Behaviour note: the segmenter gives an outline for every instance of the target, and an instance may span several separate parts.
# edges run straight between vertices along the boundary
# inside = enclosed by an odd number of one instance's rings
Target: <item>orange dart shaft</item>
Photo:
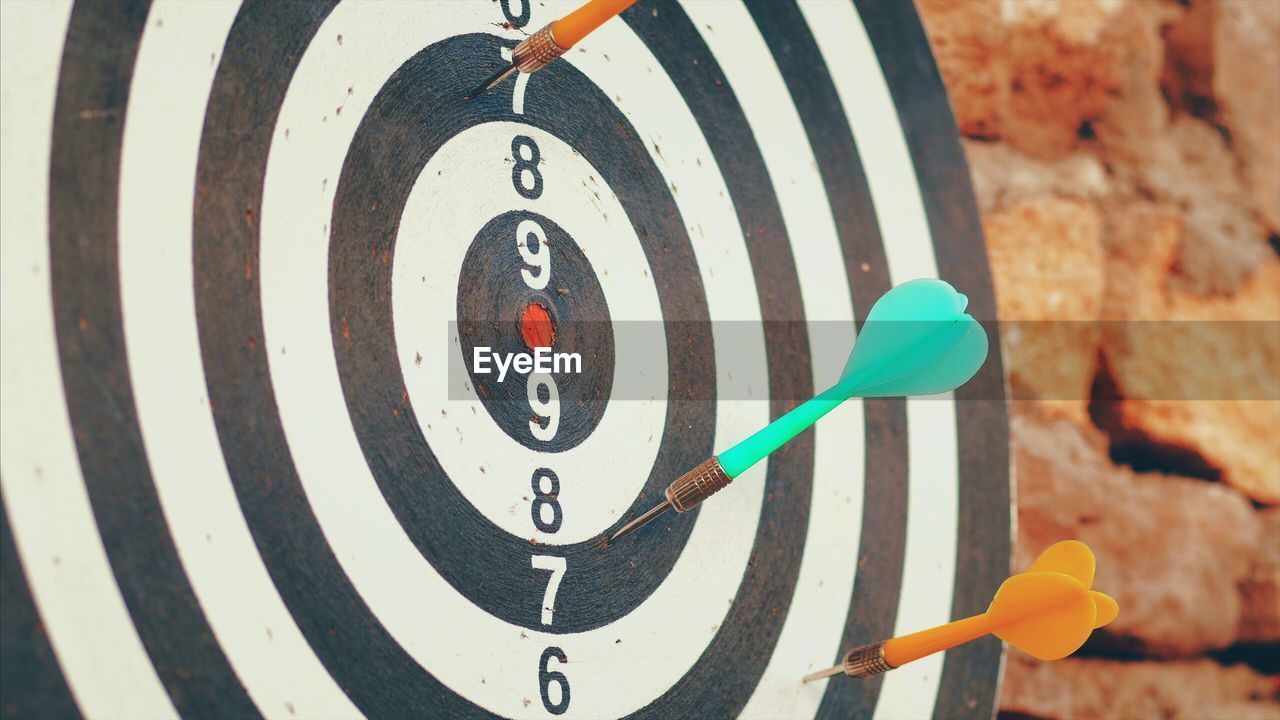
[[[883,644],[883,652],[885,661],[894,668],[981,637],[991,632],[994,628],[995,622],[985,613],[936,627],[887,640]]]
[[[630,7],[637,0],[592,0],[554,23],[552,30],[556,44],[565,49],[570,48],[606,21]]]
[[[864,644],[848,650],[839,665],[805,675],[802,680],[807,683],[843,674],[855,678],[872,677],[917,660],[991,634],[1008,644],[1040,660],[1056,660],[1070,655],[1084,644],[1092,631],[1113,621],[1119,612],[1119,605],[1107,595],[1090,589],[1095,570],[1095,558],[1087,546],[1079,541],[1058,542],[1042,552],[1028,571],[1011,576],[1001,584],[986,612],[937,627],[883,641]]]

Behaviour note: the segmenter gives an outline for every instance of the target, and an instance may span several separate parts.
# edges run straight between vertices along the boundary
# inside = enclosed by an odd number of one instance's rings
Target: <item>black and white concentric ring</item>
[[[541,26],[573,4],[158,3],[4,5],[3,443],[5,672],[24,667],[22,702],[46,712],[75,707],[87,717],[500,715],[546,717],[538,683],[539,656],[549,644],[564,649],[573,716],[653,715],[956,717],[991,713],[1000,644],[983,642],[891,672],[883,682],[800,686],[798,676],[835,660],[842,648],[978,611],[1007,563],[1009,520],[1004,417],[1000,397],[997,356],[959,399],[849,403],[691,516],[666,518],[632,547],[649,569],[586,565],[586,545],[548,546],[601,582],[602,615],[549,632],[487,603],[504,588],[501,543],[426,547],[428,521],[404,513],[428,496],[392,492],[409,470],[382,457],[408,441],[429,457],[436,446],[389,318],[355,328],[381,332],[399,356],[350,353],[334,333],[334,308],[387,311],[393,289],[377,283],[345,300],[333,275],[368,225],[354,203],[341,215],[342,179],[372,166],[358,128],[422,102],[413,82],[469,87],[498,61],[487,55],[503,19]],[[441,142],[492,123],[523,122],[583,153],[616,195],[639,244],[664,320],[700,316],[663,298],[660,244],[675,248],[670,272],[695,267],[706,319],[759,324],[758,353],[725,354],[711,324],[714,380],[722,398],[743,397],[748,383],[776,398],[798,398],[836,377],[843,343],[770,335],[771,321],[807,321],[824,333],[858,318],[889,285],[938,274],[968,293],[977,317],[995,316],[985,258],[952,121],[922,31],[910,5],[643,2],[592,35],[561,64],[523,83],[529,118],[512,117],[512,84],[456,117]],[[703,429],[673,450],[647,449],[652,465],[624,484],[634,496],[585,508],[582,537],[616,526],[688,458],[727,446],[791,405],[723,399],[691,425]],[[402,218],[430,216],[431,194],[414,195],[431,157],[412,157],[412,143],[367,178],[386,179],[390,237],[364,238],[385,248],[417,240]],[[598,142],[554,119],[574,81],[626,127],[597,129]],[[402,394],[408,411],[373,422],[366,390]],[[658,399],[661,445],[695,404]],[[444,537],[490,523],[501,538],[493,509],[458,498],[478,525],[436,528]],[[499,564],[474,575],[448,565],[488,549]],[[639,265],[603,250],[587,254],[596,273]],[[558,223],[581,223],[567,201],[534,208]],[[460,55],[453,64],[413,66],[435,47]],[[696,361],[672,350],[670,373],[699,372]],[[557,620],[592,600],[585,583]],[[466,480],[452,460],[439,491]]]
[[[615,333],[615,373],[646,381],[655,400],[632,398],[609,404],[587,441],[553,452],[512,441],[490,416],[499,409],[451,399],[445,359],[461,350],[432,318],[448,317],[463,253],[474,227],[510,209],[550,213],[577,239],[621,318],[674,318],[708,337],[690,339],[697,347],[710,345],[708,317],[694,256],[674,201],[640,140],[609,100],[568,64],[528,83],[521,115],[504,118],[505,97],[450,114],[432,111],[468,89],[463,82],[434,79],[432,90],[413,92],[426,107],[402,114],[394,99],[407,96],[399,87],[421,88],[448,57],[498,55],[498,46],[487,36],[463,36],[432,44],[399,70],[366,113],[339,187],[329,272],[339,370],[364,457],[397,519],[424,558],[473,604],[507,621],[540,630],[543,581],[531,569],[531,557],[562,557],[569,566],[556,594],[554,633],[579,632],[625,616],[664,582],[692,529],[689,523],[671,524],[667,532],[655,533],[633,561],[621,563],[602,551],[600,535],[625,514],[643,512],[673,475],[711,451],[714,419],[710,402],[691,413],[687,403],[666,403],[668,388],[715,387],[710,359],[679,352],[686,338],[667,349],[637,346],[641,332]],[[475,163],[476,155],[502,159],[515,135],[535,140],[544,162],[544,191],[534,202],[491,190],[509,184],[510,168],[505,162]],[[530,473],[545,464],[558,473],[562,521],[555,534],[537,532],[529,522]],[[424,167],[401,171],[396,159],[407,156],[424,159]],[[561,120],[565,99],[572,98],[580,112]],[[390,238],[371,252],[363,238]],[[406,398],[410,401],[404,412],[387,412]],[[376,138],[414,138],[389,145]],[[469,197],[449,200],[458,187]],[[378,212],[355,212],[376,202]],[[515,256],[513,242],[501,246]]]
[[[563,638],[499,622],[454,589],[408,540],[370,476],[359,446],[333,431],[349,422],[342,395],[316,392],[319,387],[339,388],[336,378],[279,371],[297,356],[315,373],[317,352],[331,347],[328,317],[314,311],[315,301],[326,297],[327,252],[311,254],[288,225],[272,226],[272,217],[297,219],[301,212],[274,212],[272,188],[322,184],[326,166],[315,159],[329,153],[336,174],[348,141],[342,137],[298,156],[300,166],[319,171],[309,176],[290,172],[291,153],[273,154],[267,166],[263,213],[263,314],[274,388],[290,452],[320,527],[375,617],[417,661],[459,694],[505,715],[520,714],[529,677],[513,671],[494,676],[479,670],[493,653],[512,658],[511,667],[536,667],[540,653],[551,644],[562,649],[572,661],[573,702],[568,713],[590,717],[631,712],[654,700],[650,689],[626,681],[644,672],[650,687],[672,688],[704,652],[733,601],[760,511],[742,512],[735,499],[760,502],[760,484],[701,511],[690,540],[661,585],[633,610],[597,630]],[[313,45],[298,66],[276,128],[289,127],[293,139],[329,132],[333,120],[308,116],[322,102],[294,92],[309,93],[310,64],[324,68],[325,45]],[[346,37],[345,52],[362,36],[379,38],[378,47],[365,50],[365,60],[385,55],[388,69],[402,58],[383,33],[358,32],[366,24],[378,29],[404,26],[412,19],[409,7],[390,7],[379,14],[338,8],[325,22]],[[745,268],[706,290],[712,318],[731,308],[760,306],[745,275],[748,259],[742,244],[728,245],[730,269],[735,255]],[[684,139],[699,134],[686,114],[686,127],[675,130],[653,129],[642,115],[634,119],[640,134],[664,136],[678,158],[704,158],[701,178],[687,180],[709,194],[718,184],[710,151],[683,147]],[[738,232],[727,202],[682,202],[676,201],[687,223],[708,227],[710,238]],[[717,409],[718,444],[767,420],[762,403],[752,403],[730,416],[727,402]],[[461,7],[455,27],[448,11],[404,42],[407,49],[458,34],[474,11]],[[718,359],[717,364],[740,383],[766,384],[762,352]],[[628,61],[622,67],[644,67],[645,48],[633,40],[612,49]],[[785,361],[797,348],[774,344],[785,360],[773,363],[772,384],[783,383],[798,360]],[[792,522],[768,531],[768,545],[783,546],[804,524]],[[610,605],[615,584],[601,581],[597,603]],[[531,79],[526,97],[537,98],[539,82],[552,82],[556,75]],[[675,96],[672,82],[656,74],[657,91]],[[584,146],[584,160],[599,166],[597,144]],[[804,508],[803,495],[794,493],[780,508]],[[430,613],[405,598],[432,598]],[[638,594],[648,589],[617,582],[617,590]],[[619,103],[620,91],[601,79],[601,87]],[[339,85],[358,88],[359,80],[338,75]],[[277,267],[292,278],[285,283],[272,279]],[[301,350],[287,354],[273,352],[277,343]],[[681,120],[667,111],[659,122],[669,125]],[[525,103],[537,126],[536,101]],[[610,173],[604,176],[610,187],[623,187]],[[670,182],[678,188],[686,180],[673,172]],[[328,89],[334,79],[332,71],[322,74]],[[471,531],[461,520],[457,522],[459,532]],[[365,73],[377,60],[360,65]],[[357,94],[350,103],[361,109]]]

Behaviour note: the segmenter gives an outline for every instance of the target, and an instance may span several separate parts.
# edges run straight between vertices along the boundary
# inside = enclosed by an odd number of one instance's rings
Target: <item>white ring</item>
[[[405,384],[423,433],[445,472],[472,505],[506,532],[550,546],[589,541],[610,527],[627,509],[647,481],[662,440],[667,410],[666,343],[661,333],[641,333],[638,327],[660,329],[662,317],[654,281],[641,245],[616,195],[600,182],[588,184],[602,175],[562,140],[530,125],[493,121],[470,128],[449,139],[426,164],[405,203],[394,253],[392,291],[396,343]],[[527,448],[506,434],[480,400],[462,368],[468,363],[456,336],[446,333],[448,320],[457,316],[456,294],[464,256],[480,228],[492,218],[511,210],[537,211],[562,227],[581,249],[601,285],[613,323],[635,323],[614,334],[613,386],[631,393],[641,389],[650,399],[626,398],[610,401],[593,432],[577,446],[554,454]],[[536,201],[523,198],[511,188],[510,146],[515,134],[532,138],[540,149],[544,191]],[[556,533],[541,533],[530,520],[531,478],[538,467],[552,468],[560,479],[561,525]],[[610,458],[607,475],[602,475],[600,458]],[[509,250],[518,253],[514,235]]]
[[[829,68],[849,68],[831,75],[860,153],[880,227],[892,284],[938,275],[933,241],[911,157],[893,99],[866,30],[852,3],[826,3],[801,0],[800,7]],[[907,399],[908,453],[908,520],[895,636],[950,622],[956,568],[958,507],[958,435],[953,392],[937,398]],[[946,653],[937,653],[886,674],[875,710],[875,719],[932,717]]]
[[[715,57],[757,141],[776,197],[793,254],[808,331],[815,391],[825,390],[837,381],[854,340],[854,313],[843,251],[824,184],[801,119],[772,54],[746,8],[738,3],[685,2],[681,5]],[[827,667],[840,651],[856,572],[864,498],[865,470],[863,404],[856,398],[833,411],[816,424],[812,490],[803,554],[787,615],[766,667],[740,717],[761,719],[814,717],[826,690],[826,683],[799,683],[803,674]]]
[[[155,488],[181,564],[218,643],[242,685],[264,716],[353,717],[361,715],[317,658],[273,584],[238,503],[210,409],[197,326],[195,295],[192,198],[196,196],[196,169],[209,96],[217,66],[209,57],[221,52],[239,8],[237,3],[188,3],[162,0],[152,5],[132,76],[121,152],[118,241],[121,312],[138,423]]]
[[[49,192],[54,110],[71,3],[0,3],[0,93],[0,176],[5,191],[0,196],[0,264],[5,272],[0,288],[0,384],[0,487],[21,567],[59,667],[79,710],[87,717],[175,718],[176,712],[137,633],[111,568],[86,490],[68,413],[55,327],[50,261]]]
[[[494,712],[510,716],[543,715],[542,707],[522,704],[536,688],[537,661],[544,647],[558,646],[571,658],[564,670],[575,682],[568,717],[617,716],[640,708],[675,685],[710,643],[738,591],[756,532],[763,492],[763,467],[753,468],[701,509],[688,544],[663,584],[633,612],[608,625],[585,633],[554,635],[529,631],[489,616],[457,593],[419,554],[398,525],[365,464],[344,402],[333,351],[328,314],[328,222],[334,187],[356,127],[372,97],[403,61],[433,42],[467,32],[483,32],[493,28],[493,6],[457,3],[432,7],[427,21],[421,7],[392,4],[339,4],[318,32],[317,38],[344,37],[344,45],[315,41],[303,56],[280,112],[265,181],[262,226],[262,300],[272,379],[285,432],[308,499],[339,562],[377,618],[414,658],[455,692]],[[657,166],[680,191],[675,201],[690,231],[713,320],[752,320],[757,328],[753,342],[736,341],[730,352],[715,331],[717,383],[724,398],[746,396],[748,386],[767,388],[763,334],[751,267],[734,210],[706,142],[678,92],[643,43],[620,22],[604,25],[611,63],[587,46],[570,59],[619,105],[645,141]],[[716,447],[724,447],[768,423],[767,402],[723,400],[717,404]],[[534,24],[552,19],[553,12],[536,7]],[[328,111],[346,101],[341,117]],[[538,92],[536,75],[527,91]],[[671,163],[655,150],[660,143]],[[361,61],[345,62],[347,52]]]
[[[356,475],[342,475],[360,455],[348,419],[326,427],[321,420],[309,421],[299,415],[313,409],[344,411],[327,325],[327,299],[313,277],[303,277],[321,267],[316,247],[327,241],[327,218],[337,174],[331,156],[350,145],[350,136],[366,105],[394,66],[427,43],[446,35],[490,30],[493,11],[488,5],[431,10],[448,18],[428,30],[415,25],[422,23],[420,8],[362,6],[358,12],[344,3],[332,14],[299,68],[276,131],[264,200],[263,293],[268,342],[313,350],[323,327],[323,348],[307,362],[286,362],[270,353],[282,418],[305,486],[326,535],[346,570],[380,619],[435,676],[485,707],[507,715],[542,715],[535,698],[532,707],[510,705],[507,690],[528,695],[530,690],[489,675],[487,690],[464,677],[478,666],[494,667],[489,654],[507,651],[510,664],[500,674],[524,677],[530,667],[526,645],[535,656],[548,643],[564,647],[570,654],[575,699],[568,715],[620,714],[667,690],[664,678],[679,677],[705,646],[707,631],[690,632],[681,644],[693,649],[692,661],[640,623],[672,619],[657,605],[686,602],[709,604],[703,593],[689,600],[690,587],[707,580],[709,569],[712,601],[734,575],[746,555],[716,548],[716,556],[701,551],[713,535],[723,545],[726,536],[750,531],[745,546],[749,549],[759,508],[760,467],[740,480],[705,507],[689,546],[658,593],[625,619],[586,634],[548,636],[530,632],[527,643],[505,634],[515,628],[476,611],[452,591],[410,548],[388,512],[378,508],[370,489],[377,494],[361,460]],[[40,232],[6,201],[4,257],[6,269],[34,264],[38,268],[32,282],[14,285],[14,277],[5,276],[4,375],[10,379],[21,370],[23,381],[5,383],[3,493],[32,593],[49,629],[49,637],[78,703],[87,715],[171,715],[173,712],[121,601],[85,497],[56,368],[56,341],[44,320],[51,320],[46,271],[33,240],[20,246],[19,239],[37,237],[44,248],[48,228]],[[661,68],[621,22],[607,24],[568,58],[615,99],[639,131],[665,177],[680,184],[683,196],[676,199],[687,223],[704,231],[692,235],[713,318],[759,319],[750,271],[736,223],[708,149],[667,78],[643,78],[643,72],[661,75]],[[262,673],[246,654],[254,645],[244,632],[257,616],[233,618],[226,614],[228,598],[219,598],[204,579],[233,555],[252,551],[242,517],[225,507],[225,468],[212,466],[203,486],[215,515],[205,520],[231,537],[217,551],[204,557],[192,539],[199,533],[183,497],[167,485],[174,458],[166,453],[190,440],[173,443],[158,420],[166,381],[179,382],[144,368],[166,356],[152,340],[154,329],[142,322],[145,301],[135,278],[154,269],[140,263],[127,211],[134,196],[125,197],[137,143],[128,139],[140,132],[137,116],[128,118],[121,174],[121,233],[122,308],[141,425],[163,510],[174,527],[174,542],[221,646],[260,708],[277,708],[286,690],[272,673]],[[809,320],[845,318],[848,289],[813,281],[820,274],[831,274],[827,209],[815,171],[801,167],[813,157],[790,112],[794,107],[748,15],[739,5],[706,7],[686,2],[691,17],[734,86],[756,136],[779,199],[802,283],[801,294]],[[851,41],[857,62],[828,62],[828,67],[855,67],[852,74],[832,74],[865,164],[894,284],[919,276],[936,276],[937,269],[914,169],[883,75],[855,9],[800,1],[804,16],[825,57],[844,59]],[[954,582],[957,508],[956,428],[953,402],[908,402],[911,482],[898,632],[949,620]],[[858,449],[837,447],[837,427],[841,436],[861,438],[860,414],[841,409],[818,426],[813,507],[798,584],[787,622],[756,693],[743,715],[816,707],[814,696],[789,696],[784,681],[798,657],[800,643],[845,614],[806,611],[841,595],[815,584],[834,527],[854,516],[860,519],[860,472],[854,481],[857,493],[827,478],[844,470],[852,455],[861,471]],[[875,717],[911,717],[932,715],[943,657],[938,654],[886,678]],[[16,53],[5,53],[5,108],[34,106],[51,110],[58,57],[48,68],[34,61],[22,65],[43,81],[28,93],[36,102],[11,102],[19,84],[10,81],[19,67]],[[722,402],[717,414],[717,449],[758,427],[763,404]],[[725,394],[739,396],[750,381],[764,388],[763,371],[748,358],[727,358],[717,351],[718,382]],[[36,137],[35,148],[49,147],[44,111],[38,122],[17,123],[15,112],[5,113],[6,176],[18,165],[10,152]],[[332,683],[307,647],[298,648],[297,628],[286,618],[289,649],[277,652],[296,652],[322,695],[317,701],[337,711],[345,699],[331,697]],[[301,120],[346,89],[341,77],[363,82],[341,120],[330,113],[323,119]],[[170,398],[197,429],[204,427],[187,401],[198,403],[204,390],[191,385],[190,378],[182,377],[180,397]],[[129,113],[139,112],[145,89],[147,50],[155,41],[144,35]],[[254,572],[251,585],[265,602],[261,616],[278,619],[283,606],[273,588],[264,588],[262,573]],[[295,218],[326,218],[325,229],[313,228],[310,243],[290,236]],[[319,202],[286,185],[293,178],[328,182]],[[177,334],[194,339],[194,310],[184,301]],[[42,528],[26,518],[49,519],[35,504],[53,504],[61,521]],[[661,653],[659,671],[635,670],[652,648]],[[831,586],[845,591],[852,584],[854,567],[842,567]],[[814,373],[820,388],[830,370],[831,358],[814,358]],[[599,637],[637,634],[621,651],[603,644]],[[47,154],[24,152],[22,168],[47,166]],[[536,25],[559,15],[567,8],[558,4],[551,11],[534,7]],[[67,7],[58,5],[44,19],[65,27]],[[354,520],[368,519],[371,538],[361,540],[352,526]],[[335,34],[346,34],[346,48],[316,47]],[[61,571],[51,572],[40,564],[53,554],[63,557]],[[31,408],[51,406],[55,413],[31,423]],[[424,623],[413,619],[438,600],[437,615]],[[85,624],[86,597],[99,598],[91,623]],[[287,265],[303,255],[311,262],[295,275]],[[823,506],[847,494],[853,510]],[[325,150],[291,152],[283,147],[291,142]],[[696,572],[700,579],[672,588],[673,580]],[[635,693],[618,692],[625,685],[610,679],[626,675]],[[300,394],[312,382],[311,392],[324,396],[308,403]],[[680,108],[677,118],[662,117],[656,108]],[[111,662],[102,667],[101,648],[111,646]],[[846,540],[851,533],[856,551],[857,523],[842,532]],[[787,158],[779,141],[802,150]],[[5,182],[14,204],[20,184]],[[346,491],[359,501],[344,507],[340,501]],[[286,119],[293,128],[293,140],[283,139]],[[38,373],[37,356],[54,358]],[[343,461],[327,468],[317,458],[335,458]],[[798,181],[806,189],[787,189],[784,180]],[[38,308],[38,327],[31,327],[31,307]],[[190,357],[190,342],[172,349]],[[727,561],[730,568],[716,575],[715,563]],[[727,277],[751,287],[727,288]],[[448,653],[432,652],[431,643],[446,645]],[[755,73],[759,87],[750,87],[746,77]],[[653,151],[661,143],[672,161]],[[349,523],[336,515],[345,510],[354,516]],[[687,166],[696,159],[712,171]],[[384,62],[372,70],[368,65],[375,56]],[[392,597],[397,581],[405,597]],[[6,21],[19,12],[5,6]],[[18,47],[6,31],[6,48]],[[492,498],[471,501],[489,508]],[[45,207],[47,202],[23,201],[32,207]],[[8,27],[24,27],[24,22],[3,22]],[[85,582],[97,590],[76,591]],[[557,211],[543,213],[560,223]],[[547,537],[566,542],[567,534]],[[615,60],[602,60],[605,48]],[[750,49],[757,62],[741,54]],[[30,468],[40,464],[44,477]],[[353,64],[343,52],[357,55]],[[42,196],[47,186],[31,191]],[[258,557],[250,565],[261,570]],[[772,101],[773,114],[763,110]]]

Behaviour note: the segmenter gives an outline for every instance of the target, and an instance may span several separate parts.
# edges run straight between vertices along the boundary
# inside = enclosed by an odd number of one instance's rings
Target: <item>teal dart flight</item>
[[[917,279],[891,289],[874,304],[836,384],[725,451],[706,460],[676,479],[665,490],[665,501],[619,529],[609,540],[610,545],[671,509],[685,513],[730,484],[732,480],[818,421],[841,403],[853,397],[895,397],[938,394],[953,390],[973,378],[985,360],[990,346],[983,327],[965,311],[969,300],[946,282],[935,279]]]

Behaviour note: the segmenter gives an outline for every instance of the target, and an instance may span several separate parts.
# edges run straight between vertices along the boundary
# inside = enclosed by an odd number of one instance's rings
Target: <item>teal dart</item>
[[[986,359],[989,345],[985,331],[977,321],[965,312],[969,300],[946,282],[935,279],[916,279],[891,289],[874,304],[836,384],[720,454],[707,459],[671,483],[665,490],[665,501],[616,531],[609,541],[610,545],[671,509],[685,513],[728,485],[731,481],[819,420],[841,403],[853,397],[894,397],[937,394],[953,390],[973,377]]]

